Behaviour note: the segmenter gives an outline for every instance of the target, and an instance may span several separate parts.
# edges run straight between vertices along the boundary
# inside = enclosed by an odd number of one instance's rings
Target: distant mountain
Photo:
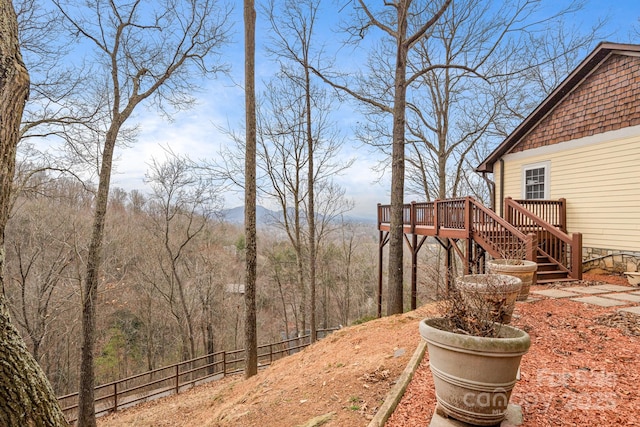
[[[277,220],[283,219],[283,211],[274,211],[261,206],[256,206],[256,221],[258,226],[266,226],[272,224]],[[244,224],[244,206],[238,206],[238,207],[222,210],[221,214],[226,221],[233,224]],[[352,223],[363,224],[375,224],[376,222],[375,218],[370,218],[351,216],[345,216],[345,221]]]
[[[275,217],[276,218],[282,217],[280,213],[270,210],[261,206],[256,206],[256,221],[258,225],[266,225],[273,222]],[[240,206],[235,208],[227,209],[223,210],[221,213],[223,217],[227,222],[235,224],[244,224],[244,206]]]

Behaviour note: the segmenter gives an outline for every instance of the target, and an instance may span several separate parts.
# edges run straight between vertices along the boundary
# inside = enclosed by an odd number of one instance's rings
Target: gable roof
[[[493,172],[493,166],[502,156],[506,154],[545,117],[590,74],[601,65],[613,54],[618,53],[636,55],[640,55],[640,45],[601,42],[557,88],[549,94],[546,98],[484,161],[476,169],[476,173]]]

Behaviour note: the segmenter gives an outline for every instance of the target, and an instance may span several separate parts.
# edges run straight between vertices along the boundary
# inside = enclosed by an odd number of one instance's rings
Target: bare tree
[[[65,24],[70,32],[94,51],[96,66],[92,82],[96,110],[104,108],[102,127],[93,129],[88,141],[101,148],[91,151],[100,153],[95,162],[98,167],[98,186],[95,203],[93,230],[87,260],[83,296],[83,335],[78,426],[95,426],[93,356],[95,341],[95,317],[100,261],[111,173],[116,143],[123,138],[123,127],[138,105],[148,100],[165,113],[169,107],[185,108],[193,103],[190,93],[194,90],[194,75],[215,73],[224,70],[221,66],[209,60],[227,40],[228,10],[211,0],[145,2],[138,0],[132,2],[98,1],[82,6],[73,1],[57,0],[53,2],[65,18]]]
[[[35,359],[42,365],[42,358],[51,335],[51,326],[57,323],[58,318],[66,308],[67,303],[73,292],[66,286],[68,270],[72,269],[75,257],[74,248],[72,244],[74,231],[73,221],[69,216],[69,211],[60,207],[52,211],[52,201],[45,198],[22,202],[20,208],[14,212],[7,235],[8,245],[7,252],[11,259],[6,266],[8,281],[6,291],[10,298],[13,317],[28,339],[30,349]]]
[[[582,51],[587,50],[599,33],[600,22],[590,29],[570,28],[566,22],[567,18],[582,6],[577,2],[552,13],[539,13],[540,3],[535,1],[505,1],[495,2],[455,1],[433,27],[429,37],[419,41],[409,63],[410,68],[420,76],[413,83],[408,103],[407,128],[409,132],[407,162],[407,186],[409,190],[430,200],[468,194],[474,191],[469,172],[476,165],[470,165],[475,150],[487,141],[503,138],[505,130],[513,128],[575,65]],[[443,68],[432,68],[437,64],[443,64]],[[376,62],[383,67],[384,61]]]
[[[0,3],[0,31],[2,35],[0,39],[0,116],[1,120],[0,133],[0,329],[0,361],[3,367],[0,382],[2,388],[6,391],[0,401],[0,422],[6,426],[23,425],[62,426],[67,424],[53,392],[42,370],[28,351],[22,339],[11,321],[4,292],[4,275],[5,253],[4,247],[5,229],[8,220],[13,176],[15,171],[16,149],[19,138],[20,122],[29,91],[29,76],[23,62],[19,48],[17,18],[11,1],[3,0]]]
[[[171,312],[182,332],[181,337],[184,343],[182,347],[182,359],[187,360],[196,357],[196,327],[195,322],[198,293],[194,288],[199,272],[196,263],[200,236],[206,231],[211,217],[221,207],[214,188],[191,168],[188,159],[168,153],[167,158],[163,163],[153,159],[147,178],[153,190],[148,202],[151,223],[151,238],[158,243],[152,246],[158,250],[155,254],[156,265],[144,277],[157,289],[168,304]]]
[[[312,82],[312,66],[323,62],[322,51],[317,46],[315,30],[320,4],[317,0],[270,2],[265,10],[274,33],[267,49],[281,67],[276,79],[270,83],[265,95],[265,108],[268,112],[262,112],[260,123],[260,159],[268,184],[264,190],[278,202],[283,212],[282,224],[295,250],[298,264],[298,285],[302,292],[301,304],[302,330],[306,330],[307,288],[303,276],[303,249],[307,254],[306,262],[308,277],[311,342],[316,341],[316,272],[317,254],[321,229],[328,223],[321,219],[318,202],[320,187],[331,188],[326,182],[349,166],[351,162],[342,163],[335,160],[341,144],[330,117],[332,107],[328,94]],[[324,214],[337,207],[337,203],[327,209]],[[329,197],[324,200],[336,201]]]
[[[442,0],[427,8],[423,2],[411,0],[398,0],[376,7],[369,6],[362,0],[358,0],[355,4],[353,24],[346,28],[354,40],[362,40],[370,29],[380,30],[392,48],[390,58],[394,58],[389,68],[390,73],[382,75],[385,86],[376,88],[368,85],[348,84],[339,84],[328,78],[321,70],[315,69],[316,73],[334,87],[347,93],[369,108],[392,117],[391,154],[391,215],[390,220],[387,315],[403,312],[403,213],[405,178],[405,142],[407,95],[407,88],[421,75],[432,69],[442,67],[438,65],[408,73],[408,62],[410,53],[421,40],[429,37],[432,28],[449,6],[452,0]],[[387,70],[371,70],[375,75]]]
[[[256,179],[256,108],[255,85],[255,38],[256,14],[254,0],[244,0],[245,63],[245,125],[246,131],[245,166],[245,242],[246,246],[245,255],[245,377],[248,378],[257,374],[258,356],[257,347],[256,283],[257,269],[257,258],[256,201],[257,186]]]

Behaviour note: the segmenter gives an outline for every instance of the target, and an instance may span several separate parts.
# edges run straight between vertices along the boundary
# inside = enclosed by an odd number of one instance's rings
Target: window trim
[[[544,169],[544,195],[543,200],[550,200],[550,168],[552,162],[548,161],[526,164],[522,166],[521,175],[521,179],[522,183],[521,188],[521,196],[523,200],[526,200],[526,173],[528,170],[539,169]],[[541,200],[539,199],[530,199],[533,200]]]

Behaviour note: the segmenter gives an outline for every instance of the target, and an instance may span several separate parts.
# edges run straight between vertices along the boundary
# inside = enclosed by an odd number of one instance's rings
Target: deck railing
[[[186,361],[167,366],[95,387],[95,414],[99,416],[132,406],[159,396],[176,394],[196,384],[221,378],[228,374],[238,373],[244,369],[244,349],[217,352]],[[258,362],[261,366],[265,366],[287,355],[293,354],[301,349],[310,345],[310,334],[274,343],[258,346]],[[77,420],[78,392],[58,397],[61,407],[69,423],[73,423]],[[339,328],[317,329],[319,339]]]
[[[545,215],[547,219],[556,220],[551,223],[547,220],[534,214],[518,201],[509,198],[505,200],[505,218],[512,224],[520,229],[536,235],[538,248],[541,252],[566,270],[573,279],[582,279],[582,261],[581,257],[582,237],[580,233],[573,233],[570,237],[563,229],[566,223],[566,212],[563,206],[559,209],[559,204],[549,204],[551,208],[544,208],[545,201],[537,201],[538,211]]]
[[[415,225],[420,226],[434,226],[434,202],[413,202],[411,205]]]
[[[535,261],[535,236],[522,232],[492,211],[471,197],[440,200],[433,202],[412,203],[403,205],[403,225],[412,231],[418,226],[433,227],[433,235],[446,236],[446,231],[463,231],[469,238],[473,238],[480,244],[494,257],[504,257],[517,252],[525,259]],[[378,225],[390,222],[390,205],[384,205],[378,204]]]
[[[435,202],[437,213],[438,228],[458,229],[461,230],[467,229],[469,225],[465,220],[466,202],[467,198],[458,198],[452,199],[438,200]]]
[[[547,223],[552,225],[567,233],[566,212],[566,199],[562,198],[557,200],[513,200],[511,197],[504,200],[514,201],[528,211]],[[507,205],[505,217],[512,225],[520,226],[514,222],[515,218],[509,218],[510,212]],[[506,202],[507,204],[511,202]],[[521,225],[529,224],[527,223]]]

